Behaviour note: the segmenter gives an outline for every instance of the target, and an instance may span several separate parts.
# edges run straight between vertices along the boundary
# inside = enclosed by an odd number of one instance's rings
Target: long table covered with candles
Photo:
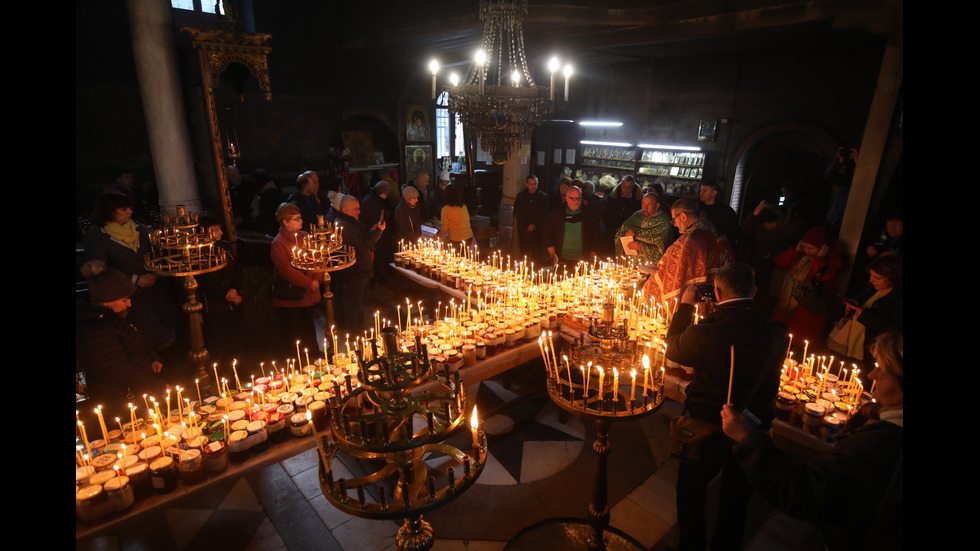
[[[399,348],[410,351],[426,350],[433,372],[460,378],[467,386],[542,356],[550,381],[559,383],[567,376],[566,391],[610,376],[633,396],[648,396],[648,388],[661,388],[666,396],[681,402],[689,376],[667,368],[665,336],[671,307],[644,301],[640,288],[643,276],[634,264],[613,262],[580,263],[571,272],[535,269],[531,263],[496,253],[481,261],[476,250],[448,247],[433,239],[411,248],[402,246],[396,257],[400,273],[441,286],[453,298],[426,312],[421,302],[397,307],[396,320],[388,321],[376,313],[374,328],[364,336],[345,337],[346,353],[341,353],[338,332],[331,326],[333,358],[311,358],[297,346],[296,355],[282,367],[261,365],[262,377],[241,384],[235,364],[230,367],[235,379],[218,377],[221,396],[191,402],[178,386],[173,408],[169,391],[164,403],[144,399],[143,407],[130,404],[127,424],[117,420],[119,430],[108,431],[101,408],[97,410],[102,443],[90,442],[80,419],[76,441],[76,511],[84,523],[76,528],[76,536],[103,530],[104,526],[172,501],[178,478],[187,477],[190,483],[182,493],[311,448],[313,439],[287,436],[324,428],[331,405],[358,385],[359,366],[371,359],[382,327],[396,328]],[[855,367],[850,371],[830,358],[806,356],[798,363],[788,350],[776,406],[787,428],[831,440],[864,395]],[[614,330],[628,346],[615,365],[599,365],[573,346],[567,351],[582,373],[573,373],[558,341],[582,343],[598,324]],[[134,487],[163,496],[143,499],[134,507]]]
[[[430,282],[445,293],[460,299],[465,291],[466,299],[438,309],[437,317],[451,321],[471,331],[478,341],[499,340],[501,329],[505,333],[544,327],[556,328],[566,342],[581,338],[588,327],[600,320],[607,305],[613,305],[615,324],[625,329],[624,338],[635,345],[638,353],[648,356],[650,365],[661,372],[660,379],[667,397],[683,403],[692,370],[671,364],[666,358],[665,334],[677,302],[656,304],[644,299],[641,289],[645,276],[633,259],[581,262],[569,272],[535,268],[533,263],[496,252],[483,259],[475,248],[448,245],[434,240],[423,240],[415,245],[400,244],[395,258],[399,273],[423,284]],[[792,411],[784,431],[792,435],[791,427],[830,440],[860,403],[870,399],[857,376],[857,366],[848,367],[832,357],[816,357],[804,347],[801,361],[794,360],[791,349],[786,352],[777,405],[781,415]],[[600,366],[594,364],[584,376],[598,377]]]

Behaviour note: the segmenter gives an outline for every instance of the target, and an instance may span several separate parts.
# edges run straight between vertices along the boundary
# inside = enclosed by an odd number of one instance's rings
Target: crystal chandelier
[[[457,75],[451,75],[448,93],[450,110],[457,113],[468,135],[478,137],[481,149],[493,156],[495,162],[502,164],[524,142],[529,141],[534,128],[555,108],[555,74],[560,66],[556,57],[548,64],[551,75],[549,87],[535,85],[525,54],[522,20],[527,11],[527,0],[481,0],[479,16],[484,23],[482,44],[464,79],[460,81]],[[568,83],[572,72],[571,65],[566,65],[563,72],[565,79],[564,102],[568,100]],[[435,98],[438,63],[434,61],[429,65],[433,75],[433,98]]]

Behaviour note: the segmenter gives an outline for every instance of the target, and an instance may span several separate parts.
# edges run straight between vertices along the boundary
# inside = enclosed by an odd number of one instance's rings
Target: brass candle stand
[[[371,360],[360,362],[359,387],[353,388],[348,378],[346,395],[332,400],[331,441],[325,448],[321,458],[320,483],[323,494],[335,507],[351,515],[373,519],[406,519],[396,535],[399,550],[429,550],[434,542],[431,524],[421,519],[423,514],[441,507],[466,491],[483,471],[487,457],[486,436],[475,421],[471,419],[472,446],[465,449],[445,442],[463,422],[466,400],[458,372],[450,378],[448,369],[442,374],[435,373],[428,360],[426,348],[417,336],[415,352],[398,351],[397,329],[385,326],[382,330],[384,353],[379,356],[377,338],[371,342]],[[349,480],[334,478],[332,464],[346,456],[372,472]],[[414,395],[411,390],[427,380],[438,385],[437,391]],[[432,473],[432,465],[437,458],[444,458],[448,467],[438,467],[438,474]]]
[[[344,229],[324,220],[323,216],[319,214],[316,226],[311,226],[310,231],[307,235],[297,241],[297,246],[292,249],[291,258],[291,264],[294,268],[308,273],[321,274],[321,288],[325,302],[327,327],[335,326],[335,321],[332,303],[333,294],[330,288],[331,277],[330,272],[338,271],[353,265],[356,260],[354,248],[343,244],[342,234]],[[328,338],[326,346],[330,347],[330,342]],[[329,357],[338,351],[334,351],[326,357]]]
[[[204,307],[197,299],[198,284],[194,276],[220,270],[227,265],[227,257],[224,249],[215,245],[217,239],[204,228],[198,228],[198,214],[187,214],[183,205],[177,205],[174,215],[164,214],[164,228],[157,230],[149,236],[152,251],[145,256],[144,261],[149,271],[157,276],[183,278],[182,287],[186,301],[182,306],[183,313],[187,314],[190,338],[189,360],[195,368],[195,378],[199,380],[201,388],[210,389],[210,378],[206,369],[209,353],[205,347],[199,315]]]
[[[593,447],[597,457],[592,495],[586,522],[563,519],[555,519],[527,528],[516,536],[507,546],[508,550],[534,549],[545,539],[557,548],[568,549],[584,545],[591,551],[611,549],[643,549],[637,541],[620,531],[609,528],[610,512],[608,506],[608,457],[612,449],[608,436],[611,421],[622,419],[632,419],[658,410],[664,401],[663,372],[658,370],[651,374],[649,356],[636,352],[642,350],[624,324],[615,319],[613,304],[605,303],[601,320],[594,319],[589,322],[587,343],[584,335],[572,344],[571,358],[564,354],[560,363],[555,352],[544,349],[545,365],[548,372],[547,389],[550,398],[559,407],[571,413],[595,421],[597,434]],[[641,376],[637,376],[636,367],[642,367]]]

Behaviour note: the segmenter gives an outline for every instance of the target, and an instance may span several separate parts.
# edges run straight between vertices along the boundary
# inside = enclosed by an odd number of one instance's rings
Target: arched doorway
[[[804,218],[809,226],[821,223],[826,208],[830,191],[824,183],[823,174],[836,150],[838,140],[825,131],[810,125],[800,124],[785,124],[769,126],[749,135],[742,143],[735,155],[737,161],[732,183],[731,205],[743,220],[762,199],[775,203],[782,197],[783,188],[792,187],[801,199],[797,213]]]

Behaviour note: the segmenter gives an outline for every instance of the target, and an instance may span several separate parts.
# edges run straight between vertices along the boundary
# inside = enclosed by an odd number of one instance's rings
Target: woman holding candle
[[[133,207],[132,198],[122,191],[111,189],[105,191],[98,196],[91,219],[92,225],[84,237],[85,260],[98,260],[126,275],[136,285],[136,291],[131,298],[132,305],[129,309],[129,320],[144,333],[145,337],[155,349],[161,350],[173,343],[175,337],[176,311],[174,303],[157,277],[149,272],[143,260],[144,256],[150,252],[149,229],[132,221]]]
[[[280,229],[272,244],[271,251],[271,258],[275,271],[273,287],[273,304],[282,319],[288,342],[298,338],[305,346],[317,346],[313,307],[320,301],[319,280],[293,267],[291,263],[292,250],[300,244],[307,233],[301,230],[303,223],[302,216],[298,207],[289,203],[283,203],[278,208],[276,214],[280,224]]]
[[[870,540],[877,549],[898,549],[902,547],[902,518],[904,365],[903,336],[895,331],[880,334],[871,349],[879,366],[869,375],[875,383],[874,395],[876,402],[868,404],[849,420],[833,450],[796,466],[790,456],[774,446],[772,439],[764,432],[750,429],[742,416],[726,404],[721,413],[725,434],[736,442],[733,453],[737,462],[750,481],[774,506],[794,517],[819,522],[828,549],[864,549]]]

